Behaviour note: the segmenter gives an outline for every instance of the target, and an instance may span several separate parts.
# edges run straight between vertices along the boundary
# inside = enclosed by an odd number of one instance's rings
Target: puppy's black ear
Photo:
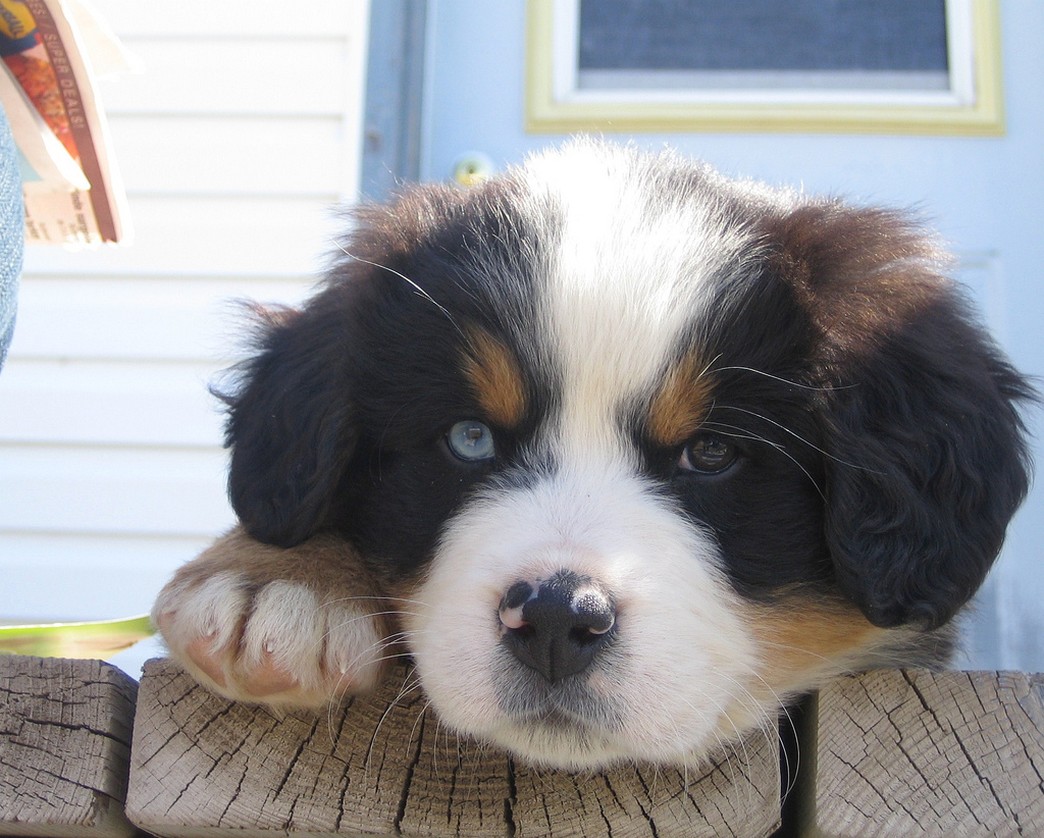
[[[875,625],[888,626],[910,623],[932,628],[945,623],[976,592],[1000,550],[1008,522],[1028,490],[1028,457],[1018,403],[1033,396],[1027,382],[1014,370],[976,322],[953,285],[936,271],[934,251],[917,229],[895,214],[833,208],[804,223],[799,250],[810,307],[823,335],[823,418],[826,461],[826,535],[839,585]]]
[[[952,305],[940,302],[926,309],[917,321],[886,337],[881,346],[851,367],[851,385],[833,392],[828,410],[827,535],[839,584],[873,623],[886,627],[911,622],[933,628],[945,622],[977,591],[1000,549],[1007,524],[1026,492],[1028,479],[1022,427],[1013,402],[1028,394],[1023,381],[972,328],[954,317]]]
[[[335,491],[356,446],[351,404],[345,372],[346,356],[340,335],[344,328],[320,309],[311,308],[304,311],[278,310],[264,313],[264,330],[258,354],[241,369],[242,379],[236,395],[224,397],[230,408],[225,441],[232,450],[229,478],[229,494],[232,506],[249,533],[262,542],[293,547],[327,524]]]

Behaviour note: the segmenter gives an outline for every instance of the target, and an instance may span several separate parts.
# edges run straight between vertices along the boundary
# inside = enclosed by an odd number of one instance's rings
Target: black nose
[[[501,601],[500,614],[504,629],[503,642],[520,661],[540,673],[550,682],[556,682],[583,670],[612,637],[616,614],[611,598],[602,588],[590,579],[568,571],[561,571],[549,579],[534,583],[520,581],[511,586]]]

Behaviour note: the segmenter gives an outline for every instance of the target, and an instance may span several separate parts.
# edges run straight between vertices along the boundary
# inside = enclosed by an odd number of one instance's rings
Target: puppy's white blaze
[[[556,413],[538,441],[551,455],[554,473],[525,488],[502,490],[469,501],[450,522],[417,597],[424,603],[408,620],[420,677],[440,716],[449,726],[490,738],[533,761],[570,768],[590,768],[619,759],[682,760],[703,756],[724,735],[734,734],[733,715],[748,717],[746,692],[756,680],[756,649],[741,619],[737,596],[722,575],[716,542],[685,519],[639,477],[639,456],[620,419],[652,393],[694,322],[710,316],[711,286],[743,275],[744,255],[754,249],[748,234],[727,231],[715,206],[658,196],[641,177],[653,171],[630,152],[573,155],[568,150],[533,159],[517,174],[532,196],[531,216],[543,225],[548,248],[538,264],[535,285],[541,322],[537,336],[561,376]],[[555,706],[566,717],[584,717],[573,730],[542,724],[539,680],[499,642],[507,628],[497,606],[513,583],[543,578],[564,569],[595,578],[617,604],[617,622],[610,646],[576,677],[587,697]],[[523,713],[533,703],[534,718]]]
[[[551,205],[559,228],[556,247],[546,257],[544,282],[537,284],[553,356],[563,371],[560,439],[563,450],[572,451],[577,441],[585,441],[585,451],[619,449],[617,411],[636,395],[644,393],[657,381],[687,328],[697,319],[710,316],[708,282],[730,271],[740,276],[746,255],[754,249],[749,235],[725,225],[713,204],[692,201],[683,203],[654,193],[642,177],[651,173],[647,161],[622,148],[610,154],[577,154],[569,148],[529,160],[524,171],[527,185],[543,206]]]
[[[735,595],[717,570],[717,550],[711,539],[685,523],[670,506],[650,493],[641,480],[620,471],[565,468],[535,485],[481,497],[469,504],[450,524],[417,598],[424,604],[407,615],[420,677],[441,718],[450,726],[491,739],[533,761],[568,768],[588,768],[625,758],[667,761],[703,756],[732,725],[724,716],[739,710],[737,684],[749,683],[756,650],[741,621]],[[577,677],[587,680],[592,706],[604,698],[611,710],[602,724],[591,721],[579,731],[544,728],[536,718],[514,718],[505,706],[505,689],[535,676],[499,644],[504,628],[497,611],[501,598],[514,581],[544,577],[562,568],[593,577],[610,591],[617,605],[617,628],[610,650]]]

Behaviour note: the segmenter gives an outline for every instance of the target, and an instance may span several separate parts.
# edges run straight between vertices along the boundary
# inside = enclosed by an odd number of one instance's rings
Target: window
[[[996,0],[877,0],[872,4],[848,0],[788,0],[540,0],[530,5],[528,72],[528,114],[530,130],[741,130],[870,131],[997,134],[1002,130]]]

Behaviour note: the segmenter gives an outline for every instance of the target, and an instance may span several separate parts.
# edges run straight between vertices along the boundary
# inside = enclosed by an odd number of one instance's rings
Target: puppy
[[[952,619],[982,583],[1027,486],[1027,453],[1018,408],[1031,394],[940,270],[945,258],[920,228],[902,215],[730,180],[677,156],[578,141],[468,190],[436,184],[410,189],[390,205],[362,208],[324,287],[301,311],[274,311],[229,403],[230,495],[242,527],[178,573],[159,597],[154,614],[173,655],[200,680],[228,697],[275,704],[316,705],[373,686],[387,657],[407,653],[442,724],[507,748],[532,764],[586,770],[629,759],[681,765],[774,718],[781,704],[843,672],[879,665],[938,665],[952,649]]]

